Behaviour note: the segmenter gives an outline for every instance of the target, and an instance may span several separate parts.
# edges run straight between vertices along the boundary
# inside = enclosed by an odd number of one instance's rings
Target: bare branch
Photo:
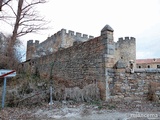
[[[36,33],[41,30],[45,30],[49,28],[47,26],[46,29],[42,23],[41,27],[40,25],[34,26],[36,25],[33,25],[28,28],[28,25],[27,27],[23,27],[19,33],[18,31],[17,37],[20,37],[25,35],[29,33]]]
[[[7,0],[5,3],[4,0],[0,0],[0,11],[2,11],[2,7],[5,5],[6,5],[12,0]]]
[[[33,8],[37,5],[41,4],[46,3],[46,0],[21,0],[17,0],[18,4],[17,9],[14,9],[14,7],[12,7],[12,5],[7,4],[10,9],[13,13],[14,14],[13,17],[7,14],[11,12],[9,12],[0,17],[0,19],[3,19],[4,17],[4,21],[11,24],[14,19],[14,23],[12,35],[11,34],[9,45],[8,43],[8,48],[7,50],[8,52],[6,52],[7,56],[13,56],[13,52],[10,52],[12,48],[13,50],[14,48],[15,43],[16,45],[17,38],[27,34],[30,33],[36,33],[41,30],[45,30],[49,28],[45,27],[45,26],[47,23],[44,19],[44,17],[40,17],[38,14],[38,12]],[[11,18],[15,18],[11,20],[10,20]],[[31,2],[29,3],[28,1],[29,1]],[[8,0],[10,1],[12,0]]]
[[[44,0],[39,0],[36,2],[34,2],[34,0],[30,3],[28,3],[28,5],[23,8],[22,11],[30,7],[34,6],[38,4],[42,4],[47,2]]]
[[[47,22],[42,18],[37,19],[39,18],[32,18],[34,19],[29,19],[21,21],[19,24],[19,25],[23,25],[24,23],[35,22]]]
[[[12,7],[13,6],[11,6],[8,4],[7,4],[12,11],[15,16],[17,16],[16,13]]]

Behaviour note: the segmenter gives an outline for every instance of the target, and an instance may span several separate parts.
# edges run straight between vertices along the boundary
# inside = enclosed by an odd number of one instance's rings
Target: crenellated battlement
[[[124,44],[128,44],[135,43],[136,39],[133,37],[123,37],[125,38],[122,37],[118,39],[117,44],[119,45]]]
[[[77,32],[70,30],[68,30],[68,33],[66,29],[62,29],[56,33],[50,37],[49,37],[44,41],[41,43],[39,44],[46,44],[46,43],[55,39],[58,37],[65,37],[63,36],[73,37],[74,39],[78,38],[76,39],[85,39],[85,40],[89,39],[93,39],[95,37],[90,35],[79,33],[81,32]],[[30,40],[26,43],[29,44],[27,43],[32,44],[33,42],[33,40]]]
[[[125,38],[122,37],[118,39],[118,42],[122,42],[131,41],[135,41],[135,38],[133,37],[123,37]]]
[[[61,31],[59,31],[61,36],[62,34],[65,35],[69,35],[71,38],[71,36],[79,38],[90,39],[95,38],[93,36],[85,34],[79,33],[81,32],[77,32],[70,30],[68,30],[68,33],[66,29],[61,29]]]
[[[27,46],[32,45],[33,45],[33,40],[28,40],[27,42]]]
[[[34,46],[32,45],[38,46],[39,45],[39,41],[37,40],[36,39],[34,43],[33,40],[29,40],[28,42],[27,40],[27,46]]]
[[[39,42],[37,39],[35,42],[32,40],[27,41],[27,47],[28,53],[27,58],[31,58],[32,55],[30,54],[37,54],[37,52],[39,55],[40,51],[39,54],[38,51],[41,50],[43,50],[43,55],[44,53],[44,52],[48,51],[52,51],[53,52],[58,51],[60,47],[65,48],[72,46],[75,41],[77,41],[77,43],[86,41],[90,39],[93,39],[94,37],[90,35],[79,33],[81,32],[76,32],[71,30],[61,29],[61,30],[57,32],[51,36],[47,38],[47,39],[40,43]],[[46,54],[48,54],[47,52]]]

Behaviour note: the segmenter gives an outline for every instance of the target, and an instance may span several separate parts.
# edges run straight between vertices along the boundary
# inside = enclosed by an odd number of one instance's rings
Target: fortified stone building
[[[137,99],[146,98],[149,93],[149,87],[152,81],[158,86],[160,83],[160,69],[142,68],[144,69],[135,68],[136,56],[136,42],[135,38],[131,37],[119,38],[116,43],[113,36],[114,30],[107,24],[101,31],[100,36],[94,38],[90,36],[90,37],[84,34],[81,37],[81,33],[76,33],[76,36],[73,31],[68,31],[68,34],[65,29],[63,29],[57,33],[50,37],[45,41],[39,44],[39,41],[29,40],[27,44],[27,61],[23,62],[19,70],[19,71],[28,73],[36,75],[40,75],[41,78],[48,78],[48,80],[51,76],[54,83],[54,96],[60,100],[67,99],[73,99],[79,101],[85,101],[99,99],[103,100],[116,99]],[[155,87],[155,95],[158,100],[160,97],[160,90]]]
[[[84,42],[95,37],[91,36],[89,36],[85,34],[82,35],[81,33],[77,32],[76,31],[76,35],[74,31],[69,30],[67,34],[66,29],[62,29],[56,33],[50,37],[49,37],[43,42],[39,44],[39,41],[37,40],[36,39],[34,43],[33,44],[33,40],[29,40],[27,43],[27,54],[26,58],[27,60],[33,58],[39,57],[50,54],[57,51],[61,49],[67,48],[73,46],[73,43],[77,43]]]
[[[94,38],[93,36],[89,36],[88,38],[88,35],[77,32],[76,32],[69,30],[67,34],[66,29],[61,29],[61,31],[59,31],[50,37],[49,37],[43,42],[39,44],[39,41],[37,40],[36,39],[34,43],[33,40],[29,40],[27,43],[27,49],[26,60],[35,58],[40,57],[51,54],[59,50],[61,50],[72,46],[89,40]],[[114,60],[114,62],[118,64],[117,67],[124,67],[128,66],[130,60],[136,61],[136,41],[134,37],[131,37],[119,38],[117,42],[114,42],[113,37],[113,32],[114,30],[108,25],[106,25],[101,31],[101,36],[103,36],[111,39],[107,42],[112,43],[107,45],[108,49],[107,53],[113,56]],[[106,36],[105,35],[107,30],[111,33]],[[75,33],[77,34],[74,34]]]

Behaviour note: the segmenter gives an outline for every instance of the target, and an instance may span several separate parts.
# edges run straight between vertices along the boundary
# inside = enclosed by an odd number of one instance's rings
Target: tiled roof
[[[145,63],[149,64],[150,63],[151,64],[156,63],[160,63],[160,58],[154,58],[150,59],[137,59],[136,62],[138,64],[145,64]]]

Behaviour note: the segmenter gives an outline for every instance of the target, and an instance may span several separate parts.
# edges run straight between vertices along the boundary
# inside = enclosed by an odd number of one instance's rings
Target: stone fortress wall
[[[160,101],[160,69],[150,68],[144,68],[138,69],[140,68],[135,68],[134,71],[134,73],[131,73],[129,69],[112,69],[108,70],[108,76],[109,94],[109,98],[115,100],[125,99],[126,100],[143,100],[148,99],[146,100],[153,99],[157,101]]]
[[[100,36],[81,43],[77,43],[72,46],[65,49],[61,49],[51,54],[38,58],[28,59],[28,61],[24,62],[22,67],[20,71],[24,71],[28,73],[32,73],[34,74],[37,70],[40,74],[40,78],[49,78],[51,67],[51,63],[54,63],[53,71],[52,76],[53,74],[53,78],[61,87],[61,91],[65,91],[64,88],[71,88],[78,87],[79,89],[83,89],[87,86],[91,84],[97,85],[100,92],[100,98],[104,100],[106,99],[106,83],[105,68],[112,67],[113,67],[113,63],[114,61],[112,56],[114,55],[113,49],[114,44],[113,39],[113,32],[112,30],[108,30],[108,26],[102,31],[101,36]],[[58,94],[62,94],[64,93],[60,93]]]
[[[39,44],[39,41],[37,40],[36,39],[34,43],[33,40],[29,40],[27,43],[27,52],[26,59],[30,59],[32,58],[39,57],[50,54],[59,50],[60,49],[67,48],[71,46],[73,46],[74,41],[76,44],[76,42],[81,43],[79,42],[84,42],[92,38],[95,38],[92,36],[88,36],[87,34],[83,34],[78,32],[73,32],[75,31],[68,30],[68,31],[67,33],[66,29],[62,29],[56,33],[50,37],[49,36],[46,40]]]
[[[26,72],[32,74],[39,73],[41,78],[49,78],[50,75],[51,65],[53,62],[53,72],[52,74],[54,83],[61,87],[55,87],[55,92],[63,99],[66,94],[68,89],[72,93],[77,92],[75,93],[79,95],[77,99],[82,99],[82,96],[92,97],[93,98],[98,98],[93,95],[91,91],[100,91],[93,94],[99,95],[100,99],[104,100],[120,98],[128,98],[130,99],[143,97],[147,95],[150,82],[160,83],[160,69],[136,69],[131,71],[130,65],[129,61],[131,60],[135,61],[136,57],[136,42],[135,38],[131,37],[119,38],[118,42],[114,42],[114,38],[113,36],[114,30],[107,24],[101,31],[101,36],[87,40],[81,39],[76,40],[78,41],[71,42],[72,44],[65,44],[69,37],[68,33],[64,31],[64,35],[59,36],[66,36],[66,38],[64,37],[65,42],[58,42],[59,47],[57,47],[55,52],[52,52],[52,54],[46,55],[40,57],[30,56],[31,58],[24,62],[20,68],[19,68],[21,72]],[[32,51],[36,51],[36,46],[38,46],[38,41],[33,42],[33,41],[28,41],[28,52]],[[79,35],[72,35],[77,38],[77,37],[84,38]],[[44,41],[46,42],[45,46],[50,45],[49,42]],[[160,91],[156,92],[159,96]],[[30,47],[30,42],[32,43],[32,47]],[[87,87],[90,90],[85,91]],[[78,42],[80,41],[86,41],[84,42]],[[79,92],[77,90],[78,88]]]
[[[36,39],[34,43],[33,40],[29,40],[27,43],[27,52],[26,59],[29,59],[44,56],[52,53],[57,51],[61,49],[67,48],[73,46],[73,44],[78,44],[82,42],[88,41],[90,39],[95,38],[92,36],[88,36],[87,34],[83,34],[69,30],[66,33],[66,29],[61,29],[61,31],[59,31],[50,37],[46,38],[48,39],[46,40],[41,43],[37,40]],[[115,65],[117,61],[120,61],[124,63],[124,67],[128,66],[130,60],[136,61],[136,41],[134,37],[126,37],[123,39],[124,38],[119,38],[117,42],[114,42],[114,45],[112,45],[110,51],[114,53]]]

